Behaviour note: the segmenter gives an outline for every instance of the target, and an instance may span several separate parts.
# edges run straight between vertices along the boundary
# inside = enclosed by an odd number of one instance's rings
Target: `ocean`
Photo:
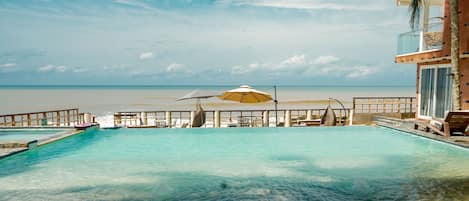
[[[194,110],[196,100],[175,101],[176,99],[196,89],[222,92],[230,89],[237,88],[237,86],[191,86],[186,86],[0,86],[0,114],[6,114],[75,108],[79,108],[80,112],[90,112],[98,116],[106,116],[115,112],[126,111],[163,110]],[[277,95],[280,109],[324,108],[329,104],[329,97],[340,100],[347,107],[351,107],[353,97],[372,96],[415,96],[415,86],[277,86]],[[244,104],[220,100],[215,98],[201,100],[202,105],[205,110],[242,109],[273,109],[273,102],[254,104]],[[256,89],[270,93],[274,96],[274,86],[252,86]],[[335,107],[341,107],[336,102],[330,102]]]

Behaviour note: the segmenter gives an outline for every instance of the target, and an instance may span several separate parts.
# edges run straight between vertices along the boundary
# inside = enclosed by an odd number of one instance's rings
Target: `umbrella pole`
[[[277,98],[277,88],[275,84],[274,86],[274,96],[275,100],[274,98],[275,108],[275,126],[276,128],[278,124],[278,120],[277,107],[278,103]]]
[[[200,98],[197,98],[197,105],[200,106],[201,104]],[[200,119],[200,125],[201,123],[201,126],[203,121],[201,117]],[[204,112],[205,112],[205,111],[204,110]]]

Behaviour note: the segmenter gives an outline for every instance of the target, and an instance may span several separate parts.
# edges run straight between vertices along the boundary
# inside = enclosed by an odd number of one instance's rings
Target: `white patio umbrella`
[[[195,115],[194,113],[194,118],[191,123],[192,128],[193,127],[201,127],[206,121],[206,119],[205,112],[201,106],[200,101],[200,99],[207,99],[213,97],[219,96],[220,94],[221,93],[210,91],[202,91],[197,89],[187,94],[182,97],[177,99],[177,101],[192,99],[197,99],[196,108]]]
[[[269,93],[260,91],[253,88],[247,85],[242,85],[238,88],[226,91],[225,91],[222,95],[218,97],[223,100],[227,100],[234,101],[242,103],[256,103],[265,102],[273,100],[271,95]]]
[[[187,94],[182,97],[178,98],[177,101],[185,100],[190,99],[205,99],[218,96],[222,93],[211,91],[204,91],[197,89]]]

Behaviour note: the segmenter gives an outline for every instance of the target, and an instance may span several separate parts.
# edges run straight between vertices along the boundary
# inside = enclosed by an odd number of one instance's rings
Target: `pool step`
[[[391,117],[383,116],[379,116],[377,115],[373,117],[373,122],[377,124],[378,125],[392,126],[405,127],[412,127],[414,120],[415,119],[402,119]]]

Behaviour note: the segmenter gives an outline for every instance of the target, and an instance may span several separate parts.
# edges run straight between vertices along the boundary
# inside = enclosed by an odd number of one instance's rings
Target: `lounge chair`
[[[450,137],[454,133],[459,132],[466,135],[466,129],[469,124],[469,111],[458,111],[456,112],[448,112],[444,120],[434,119],[429,122],[425,122],[419,121],[415,122],[414,128],[417,129],[423,127],[425,132],[431,131],[446,137]]]

